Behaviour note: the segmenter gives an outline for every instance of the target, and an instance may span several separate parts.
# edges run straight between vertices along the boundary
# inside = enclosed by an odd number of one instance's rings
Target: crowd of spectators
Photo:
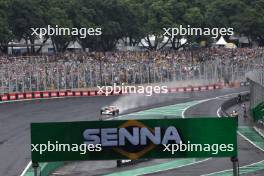
[[[258,58],[263,58],[264,54],[264,48],[239,48],[235,49],[215,48],[199,49],[176,51],[150,51],[134,52],[130,51],[124,52],[104,52],[74,53],[68,52],[51,55],[27,56],[14,57],[8,56],[4,56],[0,57],[0,93],[16,91],[26,91],[60,89],[69,89],[94,87],[98,85],[110,85],[114,83],[119,83],[138,84],[170,81],[192,79],[221,79],[228,69],[236,72],[246,70],[250,67],[254,66],[254,61]]]

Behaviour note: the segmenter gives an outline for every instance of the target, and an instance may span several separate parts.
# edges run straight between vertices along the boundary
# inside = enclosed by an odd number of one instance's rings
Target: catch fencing
[[[157,62],[135,61],[124,60],[119,62],[110,62],[94,60],[86,60],[82,62],[76,61],[59,61],[47,63],[35,59],[31,62],[25,61],[18,64],[9,63],[9,64],[0,64],[0,94],[18,92],[46,91],[53,90],[67,90],[86,89],[93,88],[97,86],[107,86],[112,85],[115,83],[119,85],[123,83],[128,85],[139,84],[153,84],[168,83],[172,82],[175,83],[184,81],[188,82],[197,81],[202,84],[214,84],[223,81],[227,84],[236,81],[245,81],[245,73],[255,68],[255,64],[251,62],[231,62],[227,64],[222,63],[221,60],[216,60],[197,63],[178,63],[171,60],[166,60]]]
[[[258,69],[260,70],[255,70],[248,73],[247,74],[247,78],[249,79],[250,85],[250,94],[251,92],[250,101],[250,105],[251,113],[255,121],[259,120],[264,119],[264,79],[264,70],[262,69]]]

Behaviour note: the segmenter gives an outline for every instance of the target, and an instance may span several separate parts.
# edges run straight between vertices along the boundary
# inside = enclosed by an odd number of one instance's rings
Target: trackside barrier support
[[[72,97],[91,96],[106,96],[105,93],[100,92],[96,90],[91,90],[93,91],[59,91],[39,92],[35,92],[17,93],[13,93],[0,95],[0,101],[18,100],[29,99],[53,98],[60,97]],[[216,85],[198,86],[194,87],[190,86],[186,87],[170,88],[168,88],[168,92],[171,93],[191,92],[198,91],[202,91],[213,90],[222,88],[223,87],[219,84],[214,84]],[[130,93],[115,92],[111,92],[110,95],[112,96],[116,96],[128,94]]]
[[[38,174],[39,163],[38,165],[38,163],[32,163],[33,170],[34,172],[34,176],[37,176],[41,174]]]

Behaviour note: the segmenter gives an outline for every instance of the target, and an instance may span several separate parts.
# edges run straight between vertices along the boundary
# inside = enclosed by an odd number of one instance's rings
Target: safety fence
[[[0,101],[9,101],[22,100],[41,99],[55,98],[72,97],[80,97],[99,96],[105,96],[107,95],[103,92],[98,90],[83,90],[73,91],[70,90],[66,91],[46,91],[42,92],[36,91],[37,92],[18,93],[14,93],[4,94],[0,96]],[[168,88],[168,93],[187,92],[206,91],[218,89],[222,88],[220,84],[210,84],[212,85],[207,85],[192,87],[184,87],[172,88]],[[126,94],[121,92],[117,93],[113,91],[109,94],[113,96],[123,95]],[[152,93],[155,94],[155,92]]]
[[[264,120],[264,71],[262,68],[261,70],[257,70],[247,73],[247,78],[249,79],[250,83],[250,93],[251,91],[250,104],[251,114],[255,121],[262,120]]]
[[[120,85],[123,83],[128,85],[149,84],[161,84],[169,82],[200,80],[202,82],[206,82],[209,84],[214,84],[223,80],[227,84],[237,81],[245,81],[245,73],[256,68],[258,66],[257,59],[253,61],[237,62],[224,63],[220,60],[216,60],[206,61],[198,63],[178,63],[172,60],[167,60],[156,62],[130,61],[126,60],[118,62],[106,62],[90,60],[81,62],[73,61],[59,61],[48,63],[44,63],[36,61],[24,62],[17,64],[0,64],[0,94],[16,92],[49,91],[54,90],[58,91],[63,90],[85,89],[100,86],[110,86],[115,83]]]

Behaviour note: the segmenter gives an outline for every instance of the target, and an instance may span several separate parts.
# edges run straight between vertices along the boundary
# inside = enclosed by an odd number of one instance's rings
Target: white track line
[[[264,138],[264,134],[255,126],[253,127],[256,132],[261,136]]]
[[[220,117],[221,117],[220,112],[222,110],[221,106],[220,108],[218,108],[217,112],[217,116]]]
[[[263,149],[256,144],[245,136],[239,132],[237,132],[240,136],[250,143],[255,147],[264,152],[264,149]]]
[[[209,176],[215,174],[223,173],[227,171],[231,171],[233,169],[228,169],[226,170],[220,171],[207,174],[201,175],[202,176]],[[239,168],[244,168],[260,163],[264,161],[264,160],[260,160],[262,161],[258,161],[258,162],[247,165],[242,166]]]
[[[206,100],[200,100],[195,104],[190,105],[183,109],[182,114],[181,113],[182,118],[185,118],[185,114],[186,110],[193,106],[197,105],[204,102],[209,101],[209,99],[204,99]]]
[[[202,100],[200,100],[197,104],[189,106],[190,107],[185,108],[183,112],[182,113],[182,117],[185,118],[185,114],[186,110],[193,106],[197,105],[201,103],[216,99],[222,98],[226,98],[228,96],[241,94],[239,93],[246,93],[250,91],[244,91],[242,92],[236,93],[232,93],[220,96],[214,97],[215,98],[210,98]],[[217,113],[219,111],[220,113],[221,108],[220,110],[218,109]]]
[[[32,164],[31,160],[25,168],[20,176],[24,176],[29,168],[30,168]]]

